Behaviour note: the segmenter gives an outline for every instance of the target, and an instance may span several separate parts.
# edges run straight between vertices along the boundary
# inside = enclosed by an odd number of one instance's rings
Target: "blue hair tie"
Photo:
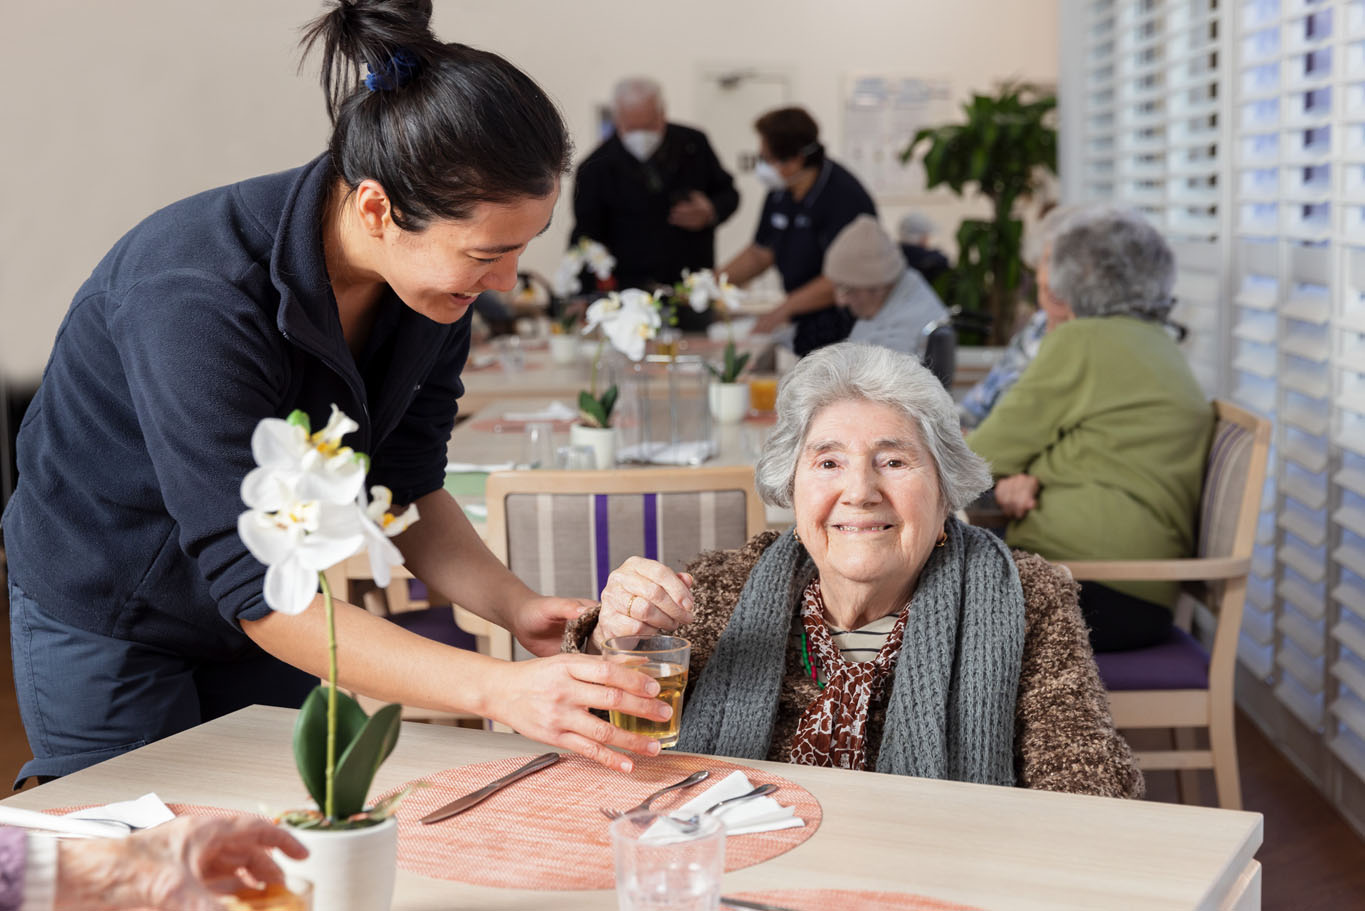
[[[387,64],[378,70],[371,66],[366,65],[369,72],[364,81],[366,87],[371,91],[395,90],[404,86],[415,76],[420,66],[418,58],[410,51],[400,48],[393,55]]]

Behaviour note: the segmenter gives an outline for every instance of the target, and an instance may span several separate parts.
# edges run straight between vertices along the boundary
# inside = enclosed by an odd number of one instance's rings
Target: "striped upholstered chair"
[[[764,510],[754,490],[753,469],[745,465],[688,468],[660,467],[580,471],[516,471],[491,473],[486,484],[487,532],[485,538],[491,550],[522,580],[538,592],[566,597],[598,598],[610,572],[632,554],[656,559],[678,570],[706,550],[737,547],[765,527]]]
[[[1267,462],[1271,423],[1222,400],[1214,402],[1216,426],[1206,466],[1199,522],[1197,555],[1186,560],[1072,561],[1065,563],[1077,580],[1178,580],[1215,621],[1210,650],[1189,634],[1189,617],[1178,614],[1176,631],[1168,642],[1153,647],[1096,655],[1097,664],[1108,691],[1115,724],[1119,729],[1168,728],[1175,732],[1175,750],[1136,753],[1143,769],[1181,769],[1179,784],[1183,801],[1197,800],[1193,769],[1212,768],[1220,807],[1240,810],[1241,802],[1235,738],[1233,689],[1238,641]],[[1208,728],[1210,749],[1194,749],[1190,728]]]

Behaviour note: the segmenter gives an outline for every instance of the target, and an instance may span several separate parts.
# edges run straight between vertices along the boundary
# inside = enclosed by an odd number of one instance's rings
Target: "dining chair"
[[[941,319],[927,324],[922,330],[918,345],[918,355],[921,363],[935,375],[947,390],[951,391],[956,371],[957,332],[950,316]]]
[[[1096,662],[1108,693],[1115,726],[1120,729],[1171,728],[1175,749],[1135,753],[1142,769],[1177,770],[1182,801],[1198,800],[1194,769],[1211,768],[1220,807],[1240,810],[1241,802],[1234,723],[1234,683],[1238,640],[1266,470],[1271,429],[1270,422],[1226,401],[1214,400],[1216,425],[1205,469],[1199,516],[1196,556],[1183,559],[1102,561],[1060,561],[1079,580],[1177,580],[1213,621],[1211,650],[1192,635],[1194,610],[1177,612],[1177,622],[1169,641],[1147,648],[1096,654]],[[1210,749],[1195,749],[1193,729],[1207,728]]]
[[[663,467],[623,468],[604,470],[511,471],[490,473],[486,484],[487,542],[496,556],[535,591],[565,597],[598,598],[611,570],[633,554],[655,559],[678,571],[703,551],[738,547],[766,527],[764,508],[755,491],[751,466],[703,466],[691,468]]]
[[[504,660],[511,660],[513,656],[512,636],[507,630],[464,609],[432,595],[403,565],[392,567],[393,577],[388,587],[380,590],[374,582],[368,556],[362,552],[325,571],[329,586],[334,594],[417,634],[454,647],[463,648]],[[487,723],[481,716],[463,713],[446,713],[420,707],[404,705],[402,719],[451,724],[472,721]],[[367,712],[373,712],[382,702],[357,694],[357,699]]]

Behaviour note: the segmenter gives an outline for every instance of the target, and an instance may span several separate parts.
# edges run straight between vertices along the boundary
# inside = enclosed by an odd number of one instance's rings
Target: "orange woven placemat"
[[[796,889],[792,890],[771,890],[728,893],[731,897],[780,905],[798,911],[981,911],[976,908],[911,894],[862,890],[821,889]],[[721,909],[730,908],[722,901]]]
[[[646,795],[703,767],[712,771],[710,784],[740,768],[753,784],[776,783],[782,789],[773,796],[806,822],[804,827],[732,837],[726,844],[726,870],[742,869],[787,852],[813,835],[823,816],[818,800],[801,786],[776,774],[707,757],[665,755],[635,759],[635,773],[613,772],[576,754],[503,790],[468,811],[430,826],[417,821],[437,808],[525,764],[532,756],[522,756],[446,770],[426,777],[404,801],[398,813],[398,867],[429,877],[492,887],[557,890],[611,889],[615,887],[608,821],[598,807],[623,808],[635,805]],[[666,811],[684,804],[709,784],[660,797],[654,808]]]

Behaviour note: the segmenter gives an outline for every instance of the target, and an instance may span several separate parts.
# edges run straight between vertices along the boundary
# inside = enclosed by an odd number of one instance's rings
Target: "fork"
[[[649,795],[636,806],[623,811],[605,808],[598,808],[608,819],[615,819],[633,812],[649,809],[653,801],[665,794],[672,791],[689,787],[698,783],[709,777],[709,770],[700,770],[691,774],[681,781],[661,789]]]

